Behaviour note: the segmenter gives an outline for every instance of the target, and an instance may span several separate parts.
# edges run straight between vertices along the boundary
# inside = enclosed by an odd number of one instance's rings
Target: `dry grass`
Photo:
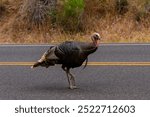
[[[86,0],[86,7],[84,11],[83,18],[83,24],[85,29],[84,32],[73,33],[69,33],[64,31],[61,26],[58,25],[54,28],[53,29],[49,23],[47,23],[39,28],[35,27],[31,28],[25,25],[24,24],[23,20],[20,20],[19,10],[20,6],[20,1],[22,0],[8,0],[7,7],[5,17],[1,18],[0,23],[0,43],[54,43],[58,43],[67,40],[88,41],[90,41],[90,37],[91,33],[95,32],[95,31],[100,33],[101,34],[103,39],[102,42],[107,43],[122,43],[126,42],[131,43],[137,42],[136,43],[150,42],[150,21],[149,16],[145,16],[141,18],[140,22],[136,21],[136,16],[139,11],[143,10],[144,3],[143,0],[137,0],[129,1],[130,7],[129,5],[129,10],[126,14],[119,16],[115,11],[114,4],[114,0],[101,0],[104,2],[103,4],[99,3],[100,0]]]

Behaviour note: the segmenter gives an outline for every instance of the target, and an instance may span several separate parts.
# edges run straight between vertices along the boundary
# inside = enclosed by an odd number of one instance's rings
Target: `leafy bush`
[[[64,3],[62,13],[61,11],[60,15],[58,19],[61,24],[65,30],[71,31],[75,32],[73,31],[78,31],[80,29],[82,20],[82,15],[84,8],[84,0],[65,0]]]
[[[82,0],[66,0],[64,4],[64,17],[78,17],[83,10],[84,6],[84,1]]]
[[[128,5],[129,5],[127,0],[116,0],[116,7],[117,13],[121,15],[125,14],[128,10]]]

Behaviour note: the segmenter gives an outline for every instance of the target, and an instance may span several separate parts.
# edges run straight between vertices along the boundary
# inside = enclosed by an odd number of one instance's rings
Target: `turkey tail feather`
[[[40,66],[42,64],[39,62],[35,62],[37,63],[33,63],[35,64],[30,67],[33,68]]]

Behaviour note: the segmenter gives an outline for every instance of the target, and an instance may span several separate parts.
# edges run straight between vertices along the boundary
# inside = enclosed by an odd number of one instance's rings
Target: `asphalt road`
[[[89,57],[89,62],[130,62],[131,65],[128,66],[124,65],[114,65],[110,66],[106,64],[102,66],[100,65],[93,65],[87,66],[87,68],[83,70],[82,69],[83,66],[72,70],[76,77],[76,82],[79,89],[72,90],[68,89],[68,84],[67,80],[66,75],[63,71],[59,65],[54,66],[47,69],[45,68],[30,69],[30,66],[19,65],[0,65],[0,99],[10,100],[20,100],[47,99],[60,99],[64,100],[77,99],[97,99],[104,100],[111,99],[109,100],[124,99],[139,100],[146,99],[150,99],[150,65],[132,65],[131,62],[150,62],[150,44],[130,44],[132,45],[124,44],[102,44],[99,48],[97,52],[93,54]],[[0,63],[7,62],[32,62],[37,60],[49,47],[45,45],[34,46],[30,45],[26,45],[22,46],[18,45],[0,45]]]

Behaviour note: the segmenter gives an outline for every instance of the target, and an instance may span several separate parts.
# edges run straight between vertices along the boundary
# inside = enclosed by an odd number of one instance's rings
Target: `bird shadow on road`
[[[21,91],[36,93],[49,93],[47,92],[53,93],[58,92],[56,93],[61,93],[70,92],[68,91],[73,92],[79,92],[83,90],[84,89],[79,88],[71,90],[71,89],[68,88],[70,87],[55,85],[57,86],[43,85],[35,85],[37,86],[32,86],[20,89],[23,90]]]

